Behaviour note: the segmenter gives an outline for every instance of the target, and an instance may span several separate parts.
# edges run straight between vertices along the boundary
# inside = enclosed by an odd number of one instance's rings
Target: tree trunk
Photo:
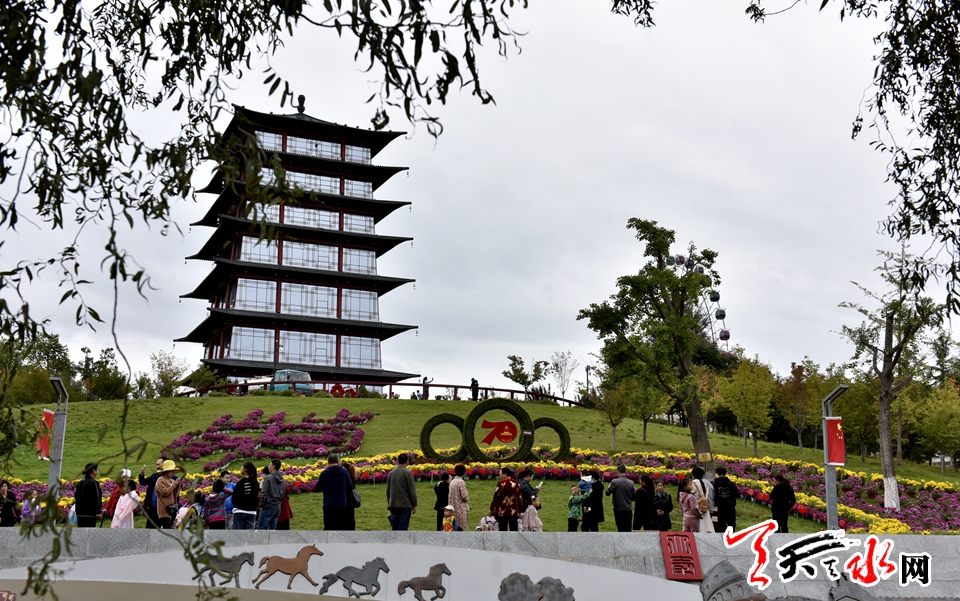
[[[612,426],[612,441],[611,450],[615,450],[616,432],[616,426]]]
[[[753,453],[754,457],[758,457],[758,445],[756,432],[751,432],[751,436],[753,440]]]
[[[895,397],[894,386],[893,340],[894,328],[894,312],[887,312],[885,323],[883,354],[883,361],[880,376],[879,409],[879,426],[880,452],[884,484],[884,508],[900,510],[900,503],[892,443],[891,407]]]
[[[860,455],[861,457],[861,462],[865,464],[867,451],[866,448],[866,443],[865,441],[860,443],[861,451]]]
[[[706,479],[713,480],[715,476],[714,469],[715,465],[712,456],[711,447],[705,421],[701,414],[701,406],[698,393],[695,393],[690,396],[689,409],[686,415],[694,451],[698,456],[698,463],[700,454],[709,454],[711,460],[703,463],[703,467],[706,473]]]
[[[797,429],[799,450],[802,452],[803,451],[802,430],[803,429]]]
[[[940,458],[940,462],[941,474],[945,474],[945,455],[941,452]]]
[[[647,441],[647,428],[649,420],[650,419],[646,418],[644,419],[643,420],[643,432],[642,439],[643,441]]]
[[[900,467],[902,460],[902,442],[903,420],[903,404],[902,401],[898,404],[898,421],[897,444],[897,450],[896,465]]]
[[[748,432],[746,428],[743,428],[743,448],[747,448],[748,436]]]

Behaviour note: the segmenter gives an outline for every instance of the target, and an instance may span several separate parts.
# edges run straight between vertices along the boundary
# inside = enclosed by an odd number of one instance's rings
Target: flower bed
[[[194,461],[221,452],[227,452],[221,460],[206,462],[202,471],[210,471],[224,468],[234,461],[242,459],[286,459],[326,457],[331,451],[342,455],[354,453],[360,446],[365,432],[357,426],[373,418],[373,413],[355,415],[345,408],[325,422],[312,413],[295,423],[287,423],[285,412],[274,414],[261,423],[264,411],[259,409],[249,413],[242,421],[231,421],[233,416],[228,414],[217,419],[204,431],[192,431],[174,440],[161,451],[161,457],[184,461]],[[255,437],[241,434],[261,433]],[[271,451],[265,450],[261,447],[279,449]]]
[[[846,470],[839,470],[837,483],[846,488],[839,498],[840,527],[849,531],[892,534],[909,532],[920,533],[960,531],[960,494],[952,484],[901,479],[901,511],[882,508],[882,479]],[[628,467],[627,476],[636,482],[643,473],[673,486],[695,465],[694,456],[683,453],[625,453],[614,455],[588,449],[572,449],[573,458],[561,463],[545,459],[538,462],[520,464],[499,462],[492,458],[487,462],[466,462],[467,477],[477,479],[499,479],[501,467],[532,467],[538,480],[578,480],[581,469],[599,469],[607,482],[616,476],[614,466],[621,462]],[[745,501],[769,504],[770,478],[777,473],[788,474],[795,489],[798,502],[793,511],[798,517],[826,523],[823,469],[818,465],[772,458],[750,459],[716,456],[718,465],[724,465]],[[320,432],[306,426],[355,426],[358,420],[367,420],[370,416],[354,416],[345,409],[325,423],[311,415],[296,424],[287,424],[282,413],[267,419],[265,426],[260,423],[263,414],[252,413],[240,422],[232,422],[229,415],[215,421],[211,434],[233,439],[222,432],[245,428],[249,431],[261,428],[265,436],[270,429],[272,441],[293,432]],[[442,472],[453,473],[454,463],[428,461],[419,451],[398,451],[392,454],[351,459],[361,484],[384,483],[389,472],[394,467],[397,454],[404,452],[412,459],[410,469],[418,480],[437,479]],[[325,464],[320,463],[289,467],[281,471],[295,493],[311,491]],[[33,488],[42,496],[46,491],[46,483],[12,480],[13,490],[19,499]],[[186,475],[204,493],[212,486],[215,475],[205,473]],[[72,502],[74,483],[65,481],[60,487],[61,505]],[[491,447],[487,452],[493,456],[509,456],[509,447]],[[115,485],[112,480],[101,480],[105,500],[112,493]],[[866,491],[876,491],[881,497],[877,504],[867,501]],[[204,466],[204,473],[217,468],[208,468],[211,462]],[[308,455],[286,450],[301,458]],[[189,440],[176,448],[187,447]],[[905,494],[912,490],[916,496]],[[449,454],[455,449],[440,452]]]

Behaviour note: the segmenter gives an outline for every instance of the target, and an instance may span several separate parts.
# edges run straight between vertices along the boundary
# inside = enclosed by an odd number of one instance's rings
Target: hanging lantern
[[[718,291],[714,290],[710,292],[709,297],[710,301],[715,303],[720,301],[720,295]]]
[[[685,256],[681,255],[676,255],[675,257],[675,261],[676,265],[681,266],[685,264],[686,260]]]
[[[687,270],[689,270],[693,269],[696,264],[694,258],[690,257],[686,259],[685,266]]]
[[[719,337],[721,341],[728,341],[730,338],[730,334],[729,330],[723,328],[720,332]]]
[[[715,316],[717,320],[724,320],[726,316],[726,311],[723,309],[717,309],[715,313]]]
[[[695,267],[695,271],[698,273],[703,274],[705,270],[703,266],[702,265],[698,265]]]

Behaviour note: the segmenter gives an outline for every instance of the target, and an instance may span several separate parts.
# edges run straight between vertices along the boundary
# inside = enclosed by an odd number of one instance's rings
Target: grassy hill
[[[186,432],[205,429],[216,419],[228,413],[239,419],[255,409],[263,409],[267,415],[285,410],[288,423],[314,411],[318,417],[331,417],[344,406],[355,413],[370,411],[376,417],[362,426],[366,433],[357,456],[363,457],[419,448],[419,431],[428,418],[443,411],[465,416],[476,405],[466,401],[425,401],[374,399],[311,399],[287,397],[249,397],[237,398],[170,399],[137,401],[130,403],[126,431],[129,445],[145,443],[143,457],[131,457],[127,463],[136,472],[142,464],[153,465],[161,448]],[[62,478],[75,479],[88,461],[100,461],[102,476],[115,475],[123,464],[120,437],[121,401],[70,404]],[[523,405],[533,418],[550,416],[563,422],[570,430],[573,447],[610,451],[611,429],[598,411],[529,403]],[[642,423],[628,419],[617,431],[617,451],[692,451],[687,428],[662,424],[649,424],[647,441],[642,441]],[[360,485],[364,503],[357,513],[359,529],[387,529],[384,485]],[[567,482],[547,482],[542,494],[544,510],[540,513],[547,530],[566,530]],[[321,497],[306,494],[290,497],[294,513],[293,528],[321,528]],[[760,455],[816,463],[822,462],[822,451],[779,444],[760,443]],[[487,479],[468,481],[472,509],[471,527],[486,512],[496,483]],[[431,481],[418,482],[421,508],[410,527],[427,530],[435,528],[434,498]],[[20,464],[12,475],[25,480],[46,480],[50,463],[36,460],[32,452],[17,455]],[[897,473],[907,478],[957,482],[960,478],[950,470],[944,478],[935,467],[905,463]],[[740,438],[715,434],[711,436],[714,453],[739,457],[752,457],[752,445],[745,449]],[[742,501],[738,506],[740,528],[769,518],[769,508]],[[459,445],[459,434],[451,425],[436,429],[432,441],[437,448]],[[879,459],[869,459],[864,465],[854,456],[846,467],[859,471],[880,473]],[[821,529],[818,523],[791,518],[791,531],[808,532]],[[186,465],[190,472],[199,472],[203,464],[216,456]],[[539,430],[537,443],[557,444]],[[495,420],[508,417],[491,411],[484,419]],[[612,514],[601,529],[613,531]],[[284,463],[312,463],[316,460],[303,460]],[[679,513],[675,512],[674,525],[679,527]]]

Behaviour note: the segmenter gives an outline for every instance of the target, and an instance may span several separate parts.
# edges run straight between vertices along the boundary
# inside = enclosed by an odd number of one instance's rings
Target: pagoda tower
[[[373,199],[374,192],[395,174],[407,168],[373,165],[372,159],[403,132],[373,131],[323,121],[305,114],[302,94],[295,115],[263,114],[235,105],[234,117],[224,133],[224,139],[237,138],[237,149],[250,149],[253,135],[270,160],[279,159],[287,186],[299,190],[280,203],[274,168],[265,164],[260,170],[261,186],[267,187],[268,204],[248,190],[242,170],[236,181],[227,182],[222,168],[200,192],[218,195],[204,217],[192,225],[214,228],[212,235],[192,259],[212,262],[212,269],[195,290],[181,297],[209,301],[207,318],[179,341],[204,345],[203,363],[225,376],[245,378],[269,375],[278,369],[307,371],[314,380],[384,383],[395,382],[418,375],[382,369],[380,342],[417,326],[382,323],[379,316],[379,296],[414,280],[378,275],[377,258],[410,238],[377,235],[375,226],[390,213],[410,202]]]

